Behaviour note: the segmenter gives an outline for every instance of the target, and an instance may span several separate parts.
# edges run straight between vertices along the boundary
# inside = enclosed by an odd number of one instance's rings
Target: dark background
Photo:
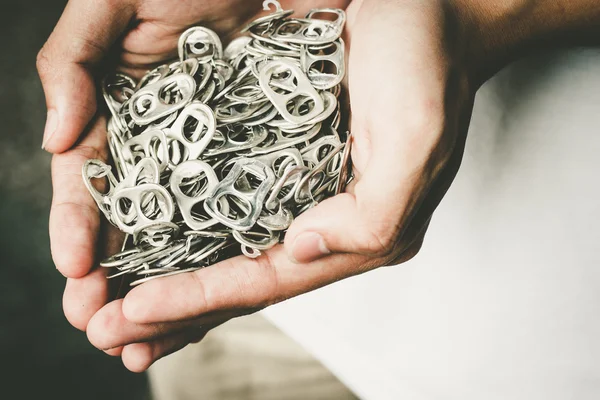
[[[58,19],[67,1],[47,0],[11,2],[0,0],[2,21],[0,28],[1,51],[0,62],[0,252],[2,258],[0,265],[0,398],[7,399],[132,399],[147,399],[147,377],[130,373],[124,369],[119,358],[112,358],[91,346],[83,333],[70,326],[62,314],[61,303],[65,279],[56,270],[50,257],[48,231],[48,216],[51,198],[50,156],[40,149],[45,118],[45,104],[42,90],[35,67],[36,55]]]

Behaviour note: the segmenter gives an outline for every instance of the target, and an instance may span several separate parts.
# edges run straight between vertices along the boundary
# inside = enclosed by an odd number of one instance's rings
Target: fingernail
[[[46,124],[45,126],[42,147],[40,148],[44,149],[55,132],[58,124],[58,116],[56,110],[50,109],[47,114]]]
[[[306,232],[299,235],[293,242],[291,254],[292,261],[299,263],[308,263],[316,260],[322,258],[322,257],[331,253],[327,247],[323,238],[320,234],[313,232]]]

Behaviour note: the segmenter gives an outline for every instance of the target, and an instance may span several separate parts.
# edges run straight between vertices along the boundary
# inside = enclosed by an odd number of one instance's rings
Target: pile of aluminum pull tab
[[[347,162],[346,137],[341,138],[337,132],[341,118],[338,98],[344,73],[344,43],[340,37],[345,23],[344,11],[336,9],[314,9],[303,19],[290,18],[294,11],[282,11],[277,2],[267,1],[278,9],[250,23],[242,32],[247,34],[232,41],[224,50],[217,34],[203,27],[190,28],[179,39],[179,61],[151,70],[138,82],[123,74],[113,74],[103,81],[104,97],[111,114],[108,124],[108,141],[114,168],[98,160],[89,160],[83,167],[84,181],[105,217],[127,235],[122,251],[101,263],[103,267],[115,268],[110,276],[133,275],[132,286],[157,277],[190,271],[210,265],[240,251],[248,257],[255,257],[280,242],[294,217],[344,188]],[[108,188],[99,192],[95,180],[104,180]]]

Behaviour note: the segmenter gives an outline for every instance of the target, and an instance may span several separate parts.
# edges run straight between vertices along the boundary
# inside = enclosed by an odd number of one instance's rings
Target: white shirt
[[[517,399],[529,400],[600,399],[600,49],[577,49],[521,61],[501,72],[478,92],[462,167],[454,183],[433,218],[421,253],[407,264],[373,271],[269,308],[264,313],[281,328],[307,348],[364,399],[424,400],[441,399],[474,400]]]

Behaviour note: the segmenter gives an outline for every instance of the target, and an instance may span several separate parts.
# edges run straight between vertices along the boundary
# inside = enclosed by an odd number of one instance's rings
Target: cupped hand
[[[192,273],[155,280],[135,288],[123,299],[106,305],[92,317],[87,330],[90,341],[101,349],[116,348],[113,354],[120,354],[126,366],[133,371],[143,371],[157,359],[201,338],[209,329],[233,317],[253,312],[269,305],[328,284],[382,266],[402,263],[417,255],[432,214],[456,174],[462,155],[476,88],[467,71],[471,70],[465,51],[467,33],[456,13],[444,0],[426,2],[402,1],[354,0],[348,9],[349,76],[348,83],[352,114],[354,180],[346,192],[325,201],[297,218],[286,235],[284,245],[275,247],[255,260],[240,256]]]
[[[263,11],[263,0],[181,0],[177,1],[159,0],[70,0],[67,5],[57,25],[37,57],[37,66],[46,97],[48,112],[42,147],[53,153],[62,153],[74,145],[96,112],[96,85],[103,72],[116,69],[138,77],[153,67],[177,56],[177,42],[181,33],[191,26],[200,24],[214,30],[226,41],[235,35],[239,29]],[[304,15],[309,9],[326,6],[343,8],[348,2],[343,0],[313,0],[305,1],[283,0],[282,4],[286,9],[295,8],[298,15]]]
[[[106,160],[108,156],[106,136],[106,120],[97,109],[96,84],[107,72],[117,69],[138,77],[146,70],[176,57],[178,37],[191,25],[202,25],[217,31],[225,42],[236,34],[245,23],[264,13],[262,0],[224,0],[218,1],[196,0],[70,0],[67,5],[56,27],[38,55],[37,64],[46,98],[48,113],[43,143],[45,149],[55,154],[52,161],[53,199],[50,220],[51,250],[57,269],[68,278],[62,305],[68,320],[77,328],[85,330],[92,315],[108,302],[110,295],[104,271],[95,267],[99,258],[118,251],[120,237],[116,230],[101,221],[98,209],[83,183],[81,172],[84,161],[93,158]],[[348,0],[283,0],[282,7],[296,10],[296,15],[305,15],[309,9],[329,6],[344,8]]]

